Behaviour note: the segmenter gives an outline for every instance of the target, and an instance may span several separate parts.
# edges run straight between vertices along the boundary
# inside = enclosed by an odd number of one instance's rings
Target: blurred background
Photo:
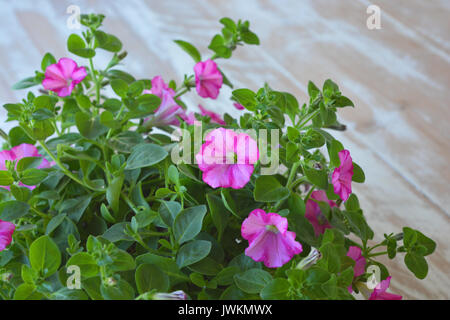
[[[211,54],[207,48],[212,37],[220,31],[219,18],[249,19],[251,30],[258,34],[262,45],[239,48],[230,60],[219,60],[220,66],[237,88],[244,87],[257,90],[266,80],[273,89],[292,92],[301,104],[307,101],[307,84],[310,79],[320,87],[327,78],[334,80],[345,95],[352,99],[356,107],[340,110],[340,121],[347,125],[348,131],[333,134],[351,151],[353,159],[365,170],[366,183],[353,185],[365,214],[377,236],[376,241],[383,240],[383,233],[400,232],[403,225],[420,230],[437,241],[437,250],[428,260],[430,267],[426,280],[419,280],[405,267],[402,255],[393,260],[380,259],[391,268],[391,291],[410,299],[450,299],[450,247],[450,220],[449,216],[450,196],[450,125],[449,94],[450,75],[450,0],[386,0],[382,1],[350,0],[331,1],[327,0],[245,0],[209,1],[205,0],[103,1],[30,0],[14,1],[0,0],[0,105],[20,101],[27,91],[12,91],[11,86],[17,81],[33,75],[45,53],[50,51],[57,59],[68,55],[84,66],[88,61],[72,55],[66,50],[66,40],[69,34],[82,31],[69,29],[67,21],[71,15],[67,10],[70,5],[77,5],[83,13],[102,13],[106,15],[104,30],[119,37],[128,53],[123,67],[137,78],[151,78],[156,75],[181,82],[185,73],[192,73],[192,59],[171,41],[180,38],[193,43],[206,58]],[[230,89],[224,87],[218,100],[202,100],[205,107],[220,113],[239,114],[230,101]],[[367,23],[373,13],[365,11],[372,4],[380,8],[380,28],[369,29]],[[194,110],[200,101],[195,93],[185,95],[184,101]],[[15,124],[5,122],[5,111],[0,109],[0,128],[6,131]],[[106,66],[110,56],[106,53],[95,58],[96,65]]]

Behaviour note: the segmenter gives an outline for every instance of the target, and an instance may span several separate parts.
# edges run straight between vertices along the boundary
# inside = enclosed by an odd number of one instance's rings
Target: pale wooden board
[[[450,171],[447,166],[450,160],[448,91],[450,82],[450,3],[445,0],[421,0],[374,1],[381,9],[381,30],[368,30],[366,26],[366,8],[371,2],[365,0],[325,1],[278,1],[274,0],[228,1],[40,1],[0,1],[0,66],[0,103],[13,102],[23,97],[24,92],[12,92],[9,87],[15,82],[31,74],[39,66],[42,55],[49,50],[57,57],[68,56],[65,46],[66,37],[73,31],[66,28],[66,8],[71,4],[78,4],[84,12],[101,12],[107,15],[105,29],[119,37],[130,54],[125,61],[127,69],[137,77],[150,78],[157,74],[180,81],[184,73],[192,72],[192,60],[170,40],[184,39],[195,44],[207,58],[209,41],[220,28],[218,19],[225,16],[250,20],[252,29],[260,36],[261,46],[240,48],[229,61],[220,61],[221,67],[237,87],[247,87],[256,90],[266,81],[274,88],[292,92],[303,103],[306,99],[306,87],[309,79],[320,85],[329,77],[340,85],[342,92],[355,102],[357,108],[341,110],[340,117],[348,126],[348,131],[336,135],[352,153],[353,158],[366,172],[366,184],[354,186],[370,223],[381,240],[382,233],[398,232],[405,225],[422,230],[438,242],[437,252],[429,258],[430,266],[429,276],[424,281],[416,280],[403,264],[402,258],[387,262],[393,272],[392,291],[411,299],[449,299],[449,239]],[[184,98],[193,110],[200,101],[205,107],[238,115],[229,101],[230,90],[226,87],[217,101],[201,100],[192,93]],[[99,66],[107,63],[108,55],[99,56]],[[1,122],[0,128],[9,128],[10,124]],[[5,117],[2,109],[0,118]]]

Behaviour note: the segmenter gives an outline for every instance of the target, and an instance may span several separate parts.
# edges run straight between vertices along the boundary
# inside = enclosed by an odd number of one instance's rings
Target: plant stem
[[[288,179],[286,185],[287,188],[289,188],[292,182],[292,181],[296,176],[297,171],[299,166],[300,166],[300,162],[295,162],[292,167],[290,171]],[[275,211],[277,211],[282,204],[283,204],[284,200],[278,200],[272,210]]]
[[[87,188],[94,191],[101,191],[105,191],[101,189],[97,189],[88,185],[83,182],[70,171],[57,159],[49,149],[43,140],[38,140],[39,143],[46,152],[52,159],[60,168],[63,172],[65,174],[74,181],[86,188]]]
[[[96,101],[98,105],[100,102],[100,88],[97,77],[95,73],[95,71],[93,63],[93,59],[91,58],[89,58],[90,67],[93,79],[95,84],[96,92]]]
[[[384,252],[372,253],[374,254],[369,254],[368,257],[369,258],[377,256],[379,256],[384,255],[389,253],[386,251],[382,251]]]
[[[312,119],[321,111],[318,109],[316,110],[312,113],[304,120],[303,120],[301,124],[298,125],[298,130],[300,130]]]

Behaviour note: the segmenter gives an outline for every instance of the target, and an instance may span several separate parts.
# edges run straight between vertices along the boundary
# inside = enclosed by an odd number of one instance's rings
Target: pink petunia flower
[[[326,218],[321,211],[319,204],[314,200],[326,202],[332,207],[336,207],[337,206],[334,201],[328,200],[325,191],[321,190],[316,190],[311,193],[310,199],[307,200],[306,205],[305,217],[308,219],[313,226],[316,237],[324,233],[326,229],[333,228],[329,223]]]
[[[355,261],[354,274],[354,278],[355,278],[365,273],[365,270],[366,260],[361,254],[361,250],[359,247],[355,246],[350,246],[347,255],[349,257]],[[353,292],[351,284],[348,288],[349,293]]]
[[[175,91],[167,85],[164,81],[161,76],[156,76],[151,80],[152,86],[151,90],[144,90],[144,95],[145,93],[149,94],[153,94],[157,96],[161,99],[163,99],[163,95],[166,91],[167,92],[173,97],[175,95]]]
[[[174,125],[179,125],[179,119],[176,117],[184,115],[184,109],[176,103],[172,95],[169,91],[163,90],[162,95],[162,100],[160,106],[155,110],[154,114],[144,120],[144,126],[149,127],[155,126]],[[150,91],[144,90],[148,93]]]
[[[6,170],[6,160],[10,161],[19,160],[26,157],[42,157],[42,161],[37,168],[40,169],[52,167],[53,163],[51,163],[40,154],[35,146],[30,144],[21,144],[16,146],[9,150],[4,150],[0,152],[0,170]],[[34,186],[27,186],[20,182],[19,185],[27,187],[32,190],[36,187]],[[0,186],[1,187],[9,190],[9,187],[4,186]]]
[[[71,95],[72,91],[76,85],[82,81],[86,77],[87,73],[85,67],[78,67],[76,62],[69,58],[61,58],[57,63],[48,66],[45,72],[45,78],[42,83],[44,88],[47,90],[50,90],[58,94],[58,96],[63,97]]]
[[[206,136],[205,141],[200,150],[196,155],[196,159],[199,167],[203,174],[203,181],[213,188],[220,187],[238,189],[243,188],[249,181],[254,169],[254,164],[259,160],[259,152],[256,141],[248,135],[244,133],[237,134],[233,130],[221,128],[217,128],[212,131]]]
[[[240,104],[236,102],[233,104],[236,109],[240,110],[244,110],[246,108]]]
[[[226,125],[225,121],[223,120],[219,114],[213,112],[206,109],[201,105],[199,104],[198,106],[201,112],[202,117],[203,116],[207,116],[211,119],[211,123],[214,123],[222,125]]]
[[[338,154],[340,161],[340,166],[334,169],[332,176],[332,183],[334,188],[334,192],[344,201],[346,201],[352,192],[351,184],[352,180],[353,172],[353,164],[351,156],[349,151],[344,149],[339,152]]]
[[[4,250],[12,241],[12,236],[15,230],[15,225],[12,223],[6,221],[0,220],[0,252]]]
[[[402,296],[386,292],[386,291],[389,287],[391,278],[391,276],[390,276],[383,280],[376,286],[374,290],[371,294],[369,298],[369,300],[402,300]]]
[[[275,213],[267,213],[261,209],[254,209],[243,222],[241,228],[242,237],[249,241],[249,247],[245,250],[245,254],[257,262],[263,261],[265,267],[274,268],[280,267],[291,260],[293,256],[302,252],[302,245],[298,242],[294,240],[296,236],[295,232],[287,231],[288,227],[288,223],[287,219]]]
[[[192,125],[193,125],[196,120],[196,118],[194,112],[189,112],[191,113],[184,112],[186,113],[180,114],[180,116],[187,124]]]
[[[199,95],[204,98],[208,98],[216,99],[218,95],[223,82],[223,77],[216,64],[213,60],[209,59],[203,62],[199,62],[194,66],[196,89]]]

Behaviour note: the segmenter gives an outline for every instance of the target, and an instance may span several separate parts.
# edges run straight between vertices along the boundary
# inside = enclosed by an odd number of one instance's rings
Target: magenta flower
[[[85,67],[78,67],[76,62],[69,58],[61,58],[58,63],[54,64],[48,66],[45,72],[45,78],[42,83],[44,88],[47,90],[50,90],[58,94],[58,96],[63,97],[71,95],[72,91],[76,85],[82,81],[86,77],[87,73]]]
[[[42,157],[42,160],[40,164],[37,168],[40,169],[52,167],[53,163],[49,163],[47,159],[46,159],[40,154],[35,146],[30,144],[22,144],[17,146],[16,146],[9,150],[4,150],[0,152],[0,170],[7,170],[6,165],[6,160],[10,161],[19,160],[26,157]],[[27,186],[20,182],[19,185],[27,187],[32,190],[36,187],[34,186]],[[3,188],[9,189],[9,187],[3,186]]]
[[[201,105],[199,104],[198,106],[201,112],[201,115],[209,117],[211,119],[211,123],[214,123],[222,125],[226,125],[225,121],[223,120],[219,114],[213,112],[206,109]]]
[[[199,95],[204,98],[208,98],[216,99],[218,95],[223,82],[223,77],[216,64],[213,60],[209,59],[203,62],[199,62],[194,66],[196,89]]]
[[[152,86],[151,90],[144,90],[143,94],[144,93],[153,94],[157,96],[161,99],[163,99],[163,95],[166,91],[167,92],[173,97],[175,95],[175,91],[167,85],[164,81],[161,76],[156,76],[151,80]]]
[[[390,276],[383,280],[377,285],[369,298],[369,300],[402,300],[402,296],[386,292],[386,291],[389,287],[391,278],[391,276]]]
[[[0,220],[0,252],[4,250],[12,241],[12,236],[15,230],[15,225],[12,223],[6,221]]]
[[[359,247],[355,246],[350,246],[347,255],[349,257],[355,261],[354,274],[354,278],[355,278],[365,273],[365,270],[366,260],[361,254],[361,250]],[[348,288],[349,293],[353,292],[351,284]]]
[[[346,201],[352,192],[351,184],[352,180],[353,172],[353,164],[351,156],[349,151],[344,149],[339,152],[338,154],[340,161],[340,166],[334,169],[332,176],[332,183],[334,188],[334,192],[344,201]]]
[[[246,108],[240,104],[236,102],[233,104],[236,109],[240,110],[244,110]]]
[[[332,207],[336,207],[336,203],[328,199],[326,193],[322,190],[316,190],[311,193],[310,199],[307,200],[306,205],[305,217],[308,219],[313,226],[316,237],[324,233],[326,229],[333,228],[329,223],[326,218],[321,211],[318,203],[314,200],[326,202]]]
[[[170,91],[164,90],[162,92],[162,100],[160,106],[156,109],[154,114],[144,120],[144,126],[147,127],[157,126],[172,125],[179,125],[179,119],[176,117],[184,115],[184,109],[176,103]],[[150,91],[144,90],[148,93]]]
[[[238,189],[243,188],[249,181],[254,169],[254,165],[259,158],[259,152],[256,141],[248,135],[244,133],[237,134],[233,130],[221,128],[217,128],[212,131],[206,136],[205,141],[200,150],[196,155],[196,159],[200,169],[203,173],[203,181],[213,188],[220,187]]]
[[[275,213],[267,213],[261,209],[254,209],[243,222],[241,228],[242,237],[249,241],[249,247],[245,250],[245,254],[257,262],[263,261],[264,265],[269,268],[275,268],[280,267],[291,260],[294,255],[302,252],[302,246],[299,242],[295,241],[296,234],[288,230],[288,223],[287,219]]]
[[[193,125],[196,120],[195,115],[193,112],[188,113],[186,112],[182,114],[180,114],[180,116],[187,124],[192,125]]]

